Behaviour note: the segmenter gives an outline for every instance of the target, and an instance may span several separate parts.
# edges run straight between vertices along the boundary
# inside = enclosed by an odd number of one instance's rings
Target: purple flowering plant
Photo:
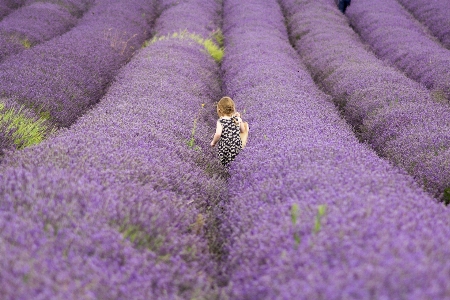
[[[67,299],[144,299],[213,298],[221,295],[215,284],[216,270],[214,257],[221,254],[211,250],[219,243],[215,235],[213,205],[223,197],[226,174],[209,146],[210,130],[216,119],[214,102],[220,95],[219,66],[202,44],[190,39],[167,38],[151,43],[137,52],[126,66],[122,68],[100,102],[85,113],[69,128],[60,130],[38,145],[19,151],[7,153],[0,167],[0,196],[1,230],[0,241],[1,278],[0,291],[6,299],[27,299],[63,297]],[[217,2],[191,1],[179,6],[174,2],[164,1],[167,5],[156,22],[154,30],[163,34],[186,30],[208,39],[212,24],[218,29],[217,17],[220,7]],[[198,118],[194,141],[200,150],[195,151],[186,145],[194,118]],[[185,9],[199,13],[186,16]],[[185,28],[179,28],[177,22],[183,21]]]
[[[18,53],[35,45],[60,35],[67,31],[75,25],[77,20],[63,5],[63,3],[55,4],[51,3],[35,2],[22,7],[16,10],[3,19],[0,23],[0,61],[10,55]],[[83,11],[76,11],[77,14],[83,13]]]
[[[0,165],[0,293],[3,299],[425,299],[447,299],[450,294],[447,277],[450,272],[450,223],[446,206],[438,201],[448,186],[448,104],[442,103],[427,88],[405,76],[388,62],[379,60],[360,39],[332,0],[216,0],[94,1],[67,0],[63,6],[77,21],[70,30],[0,62],[0,149],[18,148],[15,138],[29,131],[61,127],[35,145],[24,145],[31,137],[18,142],[27,147],[19,151],[6,150]],[[249,142],[227,170],[221,165],[210,143],[217,120],[216,103],[224,94],[232,97],[250,125]],[[47,0],[44,6],[59,4],[60,0]],[[24,8],[38,1],[21,1]]]
[[[223,204],[221,233],[225,237],[224,248],[227,254],[223,267],[230,283],[224,288],[231,299],[344,299],[395,298],[422,299],[428,297],[444,300],[450,293],[446,280],[450,268],[448,213],[444,205],[436,201],[426,193],[403,171],[378,156],[371,148],[357,140],[352,129],[342,118],[330,98],[317,89],[307,69],[289,43],[284,17],[277,1],[249,1],[229,0],[224,3],[224,32],[226,53],[222,65],[225,92],[246,108],[248,121],[251,125],[249,143],[231,165],[227,199]],[[287,1],[282,1],[285,12],[290,10]],[[299,5],[299,11],[306,9],[304,5]]]
[[[35,3],[41,3],[56,4],[66,10],[72,15],[77,18],[78,18],[82,17],[85,12],[94,4],[94,1],[90,0],[24,0],[26,1],[21,4],[24,5],[31,5]],[[23,0],[19,0],[18,2],[22,1]]]
[[[16,55],[9,56],[0,63],[0,97],[8,99],[9,103],[14,102],[35,113],[38,117],[45,117],[50,128],[68,127],[91,106],[97,103],[118,71],[142,45],[150,32],[149,28],[155,15],[155,6],[153,1],[127,1],[126,4],[108,0],[104,0],[96,2],[71,30],[48,41],[31,48]]]
[[[450,50],[445,48],[432,36],[428,32],[427,28],[419,22],[397,1],[383,0],[376,1],[355,1],[354,5],[350,5],[347,15],[353,28],[359,33],[364,41],[369,44],[377,56],[389,62],[401,70],[408,76],[433,91],[435,97],[450,100]]]
[[[24,4],[25,0],[0,0],[0,20],[9,14],[23,4]]]
[[[290,0],[281,1],[287,16],[291,40],[316,83],[327,93],[333,97],[333,101],[339,108],[343,116],[354,128],[361,141],[368,142],[379,155],[388,159],[415,177],[417,182],[433,195],[441,200],[448,201],[445,190],[450,187],[448,130],[450,123],[446,117],[450,112],[448,104],[436,98],[429,90],[407,77],[387,63],[380,60],[371,52],[349,25],[348,20],[337,8],[333,1],[326,0],[318,1],[304,1],[300,4]]]
[[[397,0],[400,4],[404,6],[407,10],[413,14],[415,18],[426,26],[434,36],[438,38],[441,43],[448,49],[450,49],[450,14],[448,13],[450,10],[450,2],[446,1],[438,1],[416,0]]]

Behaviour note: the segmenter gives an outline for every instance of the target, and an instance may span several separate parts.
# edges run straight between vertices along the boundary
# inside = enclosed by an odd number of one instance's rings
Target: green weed
[[[298,220],[299,210],[298,204],[293,204],[291,208],[291,221],[293,226],[295,226],[296,225]],[[294,232],[293,237],[295,241],[296,245],[299,245],[301,241],[299,234],[296,232]]]
[[[21,40],[21,44],[27,49],[31,48],[32,44],[26,37],[25,39],[23,39]]]
[[[135,245],[138,249],[143,248],[150,250],[155,252],[160,249],[164,242],[164,238],[160,236],[153,236],[147,233],[141,226],[125,223],[119,228],[119,232],[121,232],[124,238],[127,239]]]
[[[212,39],[204,39],[199,35],[194,33],[190,33],[186,30],[177,32],[164,36],[154,37],[148,42],[144,42],[144,47],[148,46],[156,42],[171,39],[185,39],[194,41],[199,44],[203,46],[207,52],[215,61],[219,63],[222,59],[224,54],[224,50],[220,43],[216,44]],[[220,40],[220,35],[216,32],[215,40]],[[222,44],[223,42],[223,34],[222,36]]]
[[[197,151],[198,151],[201,149],[200,147],[195,145],[195,136],[197,124],[198,118],[199,118],[201,113],[204,108],[205,104],[201,104],[201,107],[197,115],[194,119],[193,123],[193,127],[191,131],[191,135],[190,139],[186,142],[189,148],[191,148]]]
[[[13,131],[12,137],[15,145],[20,149],[36,144],[40,143],[45,137],[48,134],[52,131],[47,124],[47,117],[41,117],[37,119],[30,118],[26,116],[23,112],[23,105],[17,112],[14,108],[6,109],[4,104],[0,102],[0,124],[4,124],[9,129]]]
[[[299,204],[293,204],[291,208],[291,221],[293,225],[296,225],[298,217],[299,210],[298,205]]]
[[[220,28],[214,31],[213,30],[212,36],[216,41],[219,46],[219,47],[223,48],[224,42],[224,36]]]
[[[326,211],[326,205],[319,205],[315,220],[314,229],[314,233],[318,233],[320,230],[322,225],[321,222],[323,216],[325,215]]]
[[[450,187],[444,189],[443,198],[445,205],[446,205],[450,204]]]

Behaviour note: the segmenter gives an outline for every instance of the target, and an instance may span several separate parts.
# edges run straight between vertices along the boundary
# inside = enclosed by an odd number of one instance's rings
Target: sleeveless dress
[[[242,148],[242,142],[240,136],[240,129],[237,117],[233,117],[230,119],[219,119],[219,121],[223,127],[221,137],[218,144],[218,156],[221,162],[224,166],[228,166],[229,163],[234,160],[236,156]]]

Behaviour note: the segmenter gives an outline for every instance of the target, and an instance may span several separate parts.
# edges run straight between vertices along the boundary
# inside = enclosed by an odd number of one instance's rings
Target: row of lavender
[[[211,299],[219,297],[214,281],[215,268],[209,252],[210,231],[206,231],[212,204],[220,199],[222,192],[226,187],[223,170],[209,146],[210,130],[215,122],[215,108],[212,102],[220,96],[219,66],[198,41],[190,36],[170,36],[165,39],[156,39],[137,53],[118,75],[107,93],[95,107],[84,115],[72,126],[40,144],[6,156],[0,171],[0,291],[4,299]],[[185,29],[205,37],[218,27],[220,5],[215,1],[194,0],[181,2],[166,0],[160,4],[165,9],[157,20],[155,31],[165,34]],[[194,140],[192,147],[187,145],[192,133]]]
[[[222,233],[229,242],[224,246],[228,253],[225,266],[230,282],[227,289],[231,299],[443,299],[449,297],[450,291],[447,280],[450,269],[450,231],[448,213],[443,205],[436,202],[420,189],[412,179],[375,154],[370,148],[358,142],[351,129],[340,117],[337,109],[317,88],[289,42],[282,13],[276,0],[227,0],[224,5],[224,32],[226,54],[222,64],[226,93],[235,99],[246,112],[246,117],[251,125],[251,139],[246,149],[238,156],[230,170],[229,195],[225,204]]]
[[[446,190],[450,187],[450,121],[446,116],[450,114],[450,108],[448,104],[436,102],[430,92],[392,67],[381,61],[367,49],[358,36],[348,25],[348,20],[340,13],[331,0],[305,1],[300,4],[290,0],[282,1],[288,18],[291,35],[291,39],[317,84],[333,97],[334,102],[338,106],[349,123],[354,126],[363,141],[369,142],[379,155],[387,158],[410,173],[434,195],[439,198],[449,200]]]
[[[400,3],[414,15],[414,17],[427,26],[432,34],[437,37],[442,44],[447,48],[450,49],[450,2],[448,1],[409,0],[396,0]]]
[[[361,0],[354,3],[346,13],[350,20],[351,24],[378,56],[396,66],[408,76],[429,88],[440,98],[450,100],[450,50],[445,48],[434,38],[426,32],[426,28],[421,24],[406,10],[396,1],[387,0],[373,1]],[[450,13],[446,11],[448,19]]]
[[[26,5],[16,10],[0,21],[0,61],[10,55],[18,53],[28,48],[62,34],[75,26],[78,20],[94,1],[90,0],[81,0],[75,1],[71,0],[61,1],[54,3],[42,1],[31,0],[33,1],[27,1]]]
[[[219,297],[212,284],[214,271],[203,236],[213,240],[205,230],[210,205],[222,197],[224,183],[219,166],[209,163],[214,157],[208,146],[208,133],[214,122],[213,100],[220,96],[217,67],[191,35],[167,35],[182,28],[205,36],[217,27],[217,2],[184,2],[175,6],[168,0],[162,4],[167,9],[159,19],[157,31],[169,37],[156,41],[139,53],[121,74],[103,101],[69,130],[37,147],[9,156],[2,168],[0,195],[5,199],[0,205],[2,215],[1,256],[5,267],[0,274],[4,295],[10,298],[60,295],[69,298],[134,298]],[[298,290],[303,288],[305,298],[322,296],[331,298],[404,295],[442,297],[447,292],[444,278],[448,270],[448,223],[440,207],[415,187],[409,178],[400,174],[356,141],[333,107],[315,87],[289,45],[277,2],[229,1],[226,5],[227,60],[224,65],[226,90],[248,111],[252,130],[252,144],[238,159],[233,169],[222,232],[231,239],[225,264],[231,281],[228,291],[232,297],[246,298],[298,297]],[[403,272],[408,273],[396,290],[391,285]],[[430,274],[438,283],[428,290]],[[185,141],[192,138],[195,144],[187,148]],[[430,228],[440,226],[433,237]],[[49,274],[40,279],[39,273]]]
[[[76,26],[66,33],[34,47],[17,55],[7,57],[0,65],[0,98],[2,109],[10,114],[20,110],[20,114],[10,122],[20,124],[5,134],[3,129],[0,138],[0,144],[12,147],[17,144],[18,135],[24,130],[19,125],[24,123],[16,120],[26,120],[33,125],[33,120],[42,125],[37,131],[48,133],[50,128],[70,125],[103,95],[107,87],[119,70],[142,45],[145,40],[150,34],[149,26],[154,18],[156,1],[150,0],[134,0],[124,3],[112,0],[98,0],[79,21]],[[0,127],[5,127],[5,122],[1,122]]]
[[[21,7],[33,4],[38,2],[43,3],[51,3],[60,5],[69,11],[72,15],[78,16],[82,13],[83,9],[82,7],[88,5],[93,2],[90,0],[31,0],[0,0],[0,20],[5,17],[14,12]]]

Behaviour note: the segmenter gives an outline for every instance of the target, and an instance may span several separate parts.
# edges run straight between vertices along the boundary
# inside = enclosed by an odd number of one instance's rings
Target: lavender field
[[[344,15],[331,0],[0,0],[0,299],[32,299],[450,299],[450,165],[450,49],[450,14],[444,14],[448,1],[353,1]],[[232,97],[250,130],[247,146],[228,167],[223,167],[210,143],[215,131],[217,101],[224,95]]]

